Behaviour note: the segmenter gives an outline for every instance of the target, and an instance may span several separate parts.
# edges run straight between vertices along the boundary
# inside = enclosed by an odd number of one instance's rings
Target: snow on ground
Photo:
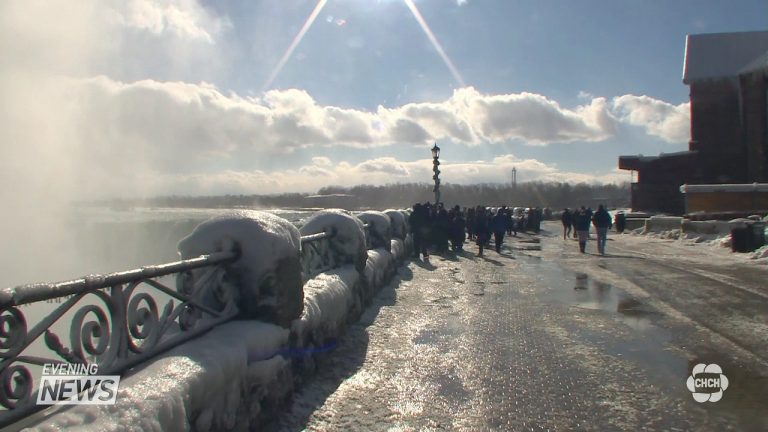
[[[762,247],[753,252],[743,253],[732,252],[731,247],[731,239],[730,234],[705,234],[683,233],[679,229],[656,232],[647,232],[642,228],[627,233],[636,236],[666,241],[669,246],[673,246],[679,249],[680,253],[689,255],[690,247],[696,247],[697,252],[701,252],[712,259],[723,259],[741,263],[753,263],[759,265],[768,265],[768,245]],[[768,231],[765,236],[768,238]]]

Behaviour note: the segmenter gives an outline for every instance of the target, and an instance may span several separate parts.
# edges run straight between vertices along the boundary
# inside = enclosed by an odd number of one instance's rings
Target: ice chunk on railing
[[[181,257],[185,259],[232,248],[239,250],[239,258],[227,268],[228,283],[234,283],[239,289],[240,296],[238,303],[241,314],[245,317],[273,322],[287,327],[292,320],[300,316],[303,308],[303,297],[300,252],[301,244],[299,230],[288,221],[272,214],[257,211],[243,210],[229,212],[211,219],[197,226],[191,234],[179,242],[178,249]]]
[[[331,261],[337,266],[345,264],[353,264],[357,271],[363,273],[367,256],[363,223],[346,210],[336,209],[330,209],[318,212],[306,221],[300,230],[301,235],[306,236],[322,232],[326,232],[332,235],[328,241],[330,246],[329,253],[333,255]]]
[[[368,225],[367,235],[370,240],[369,248],[383,248],[389,252],[391,247],[390,243],[392,238],[392,234],[391,221],[389,216],[382,212],[376,211],[367,211],[359,214],[358,218]]]

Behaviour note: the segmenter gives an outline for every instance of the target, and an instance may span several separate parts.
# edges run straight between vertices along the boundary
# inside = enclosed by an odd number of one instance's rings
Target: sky
[[[690,123],[687,87],[681,82],[686,34],[768,29],[768,3],[764,0],[301,0],[6,0],[0,8],[0,198],[15,208],[33,208],[41,202],[114,197],[315,192],[322,186],[432,181],[430,146],[440,145],[442,183],[509,182],[511,169],[516,168],[518,181],[629,182],[631,174],[617,169],[618,155],[673,152],[687,149]]]

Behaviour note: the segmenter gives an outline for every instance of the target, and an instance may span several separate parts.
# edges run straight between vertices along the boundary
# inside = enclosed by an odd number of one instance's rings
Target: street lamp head
[[[439,158],[440,153],[440,149],[435,142],[435,143],[432,149],[431,150],[433,158]]]

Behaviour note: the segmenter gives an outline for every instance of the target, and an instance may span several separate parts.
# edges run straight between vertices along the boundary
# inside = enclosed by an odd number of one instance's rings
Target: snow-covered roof
[[[739,75],[765,66],[768,59],[768,31],[753,31],[747,32],[700,34],[687,35],[686,42],[683,81],[686,85],[697,80],[712,78],[734,77]]]
[[[750,184],[685,184],[680,187],[681,193],[694,193],[717,192],[768,192],[768,184],[764,183],[752,183]]]

